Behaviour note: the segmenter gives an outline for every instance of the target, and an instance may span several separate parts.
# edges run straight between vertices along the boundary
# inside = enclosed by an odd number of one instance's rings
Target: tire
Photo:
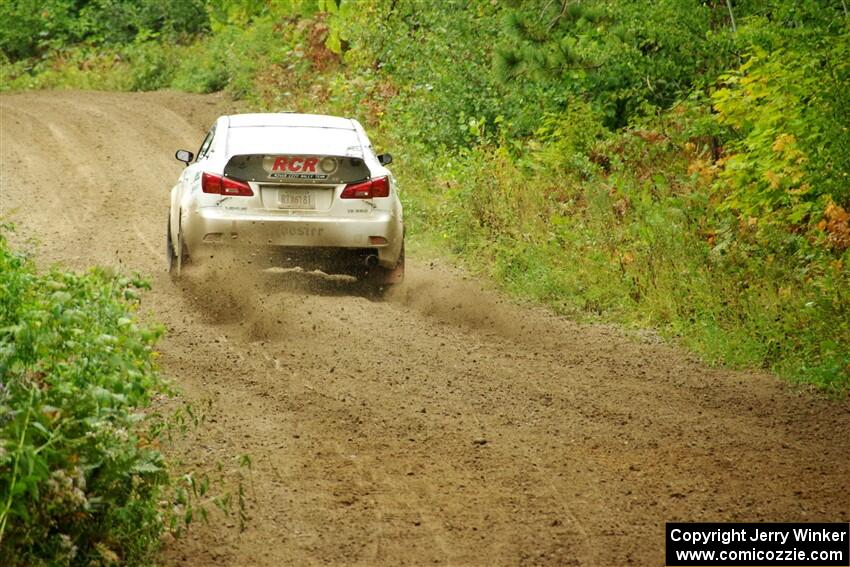
[[[170,220],[170,213],[169,215],[167,226],[166,252],[167,260],[167,269],[172,279],[176,280],[180,278],[182,274],[182,265],[188,263],[189,257],[179,233],[176,242],[172,236]]]
[[[167,222],[166,252],[167,270],[171,275],[175,269],[175,254],[171,235],[170,216],[170,212]]]

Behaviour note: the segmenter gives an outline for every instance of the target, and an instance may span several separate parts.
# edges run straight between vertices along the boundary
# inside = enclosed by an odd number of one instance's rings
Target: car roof
[[[351,120],[343,117],[314,114],[288,113],[249,113],[245,114],[237,114],[228,116],[230,128],[252,127],[302,127],[327,128],[351,130],[355,129]]]

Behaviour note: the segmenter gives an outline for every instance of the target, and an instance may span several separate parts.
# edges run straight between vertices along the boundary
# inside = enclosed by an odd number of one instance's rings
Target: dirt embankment
[[[222,98],[168,93],[141,94],[46,92],[0,96],[0,217],[18,223],[18,237],[38,240],[40,261],[82,268],[97,263],[149,275],[154,286],[143,307],[169,330],[161,346],[163,367],[193,400],[210,400],[207,424],[180,448],[186,461],[207,468],[245,453],[252,457],[248,529],[241,535],[219,516],[167,548],[166,560],[175,565],[661,565],[665,521],[849,521],[850,517],[850,406],[798,392],[770,376],[710,369],[675,348],[599,326],[580,326],[537,310],[513,305],[446,267],[412,261],[408,283],[385,302],[360,297],[345,285],[296,274],[208,274],[174,286],[164,272],[164,234],[169,189],[181,170],[172,153],[179,147],[196,148],[208,124],[228,106]]]

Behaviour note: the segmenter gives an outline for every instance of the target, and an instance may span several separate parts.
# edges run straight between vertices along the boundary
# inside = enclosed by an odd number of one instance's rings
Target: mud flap
[[[395,285],[400,284],[404,281],[404,277],[405,271],[404,261],[403,260],[393,269],[387,271],[382,283],[389,285]]]
[[[395,268],[386,271],[382,283],[386,285],[396,285],[400,284],[404,281],[405,269],[405,258],[404,243],[402,247],[398,262]]]

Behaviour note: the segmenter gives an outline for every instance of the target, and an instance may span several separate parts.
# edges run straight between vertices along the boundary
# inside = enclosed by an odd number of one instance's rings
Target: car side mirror
[[[195,155],[190,151],[180,149],[175,154],[175,158],[179,161],[184,162],[188,166],[191,162]]]
[[[388,153],[384,153],[377,156],[378,160],[381,165],[389,165],[393,160],[392,155]]]

